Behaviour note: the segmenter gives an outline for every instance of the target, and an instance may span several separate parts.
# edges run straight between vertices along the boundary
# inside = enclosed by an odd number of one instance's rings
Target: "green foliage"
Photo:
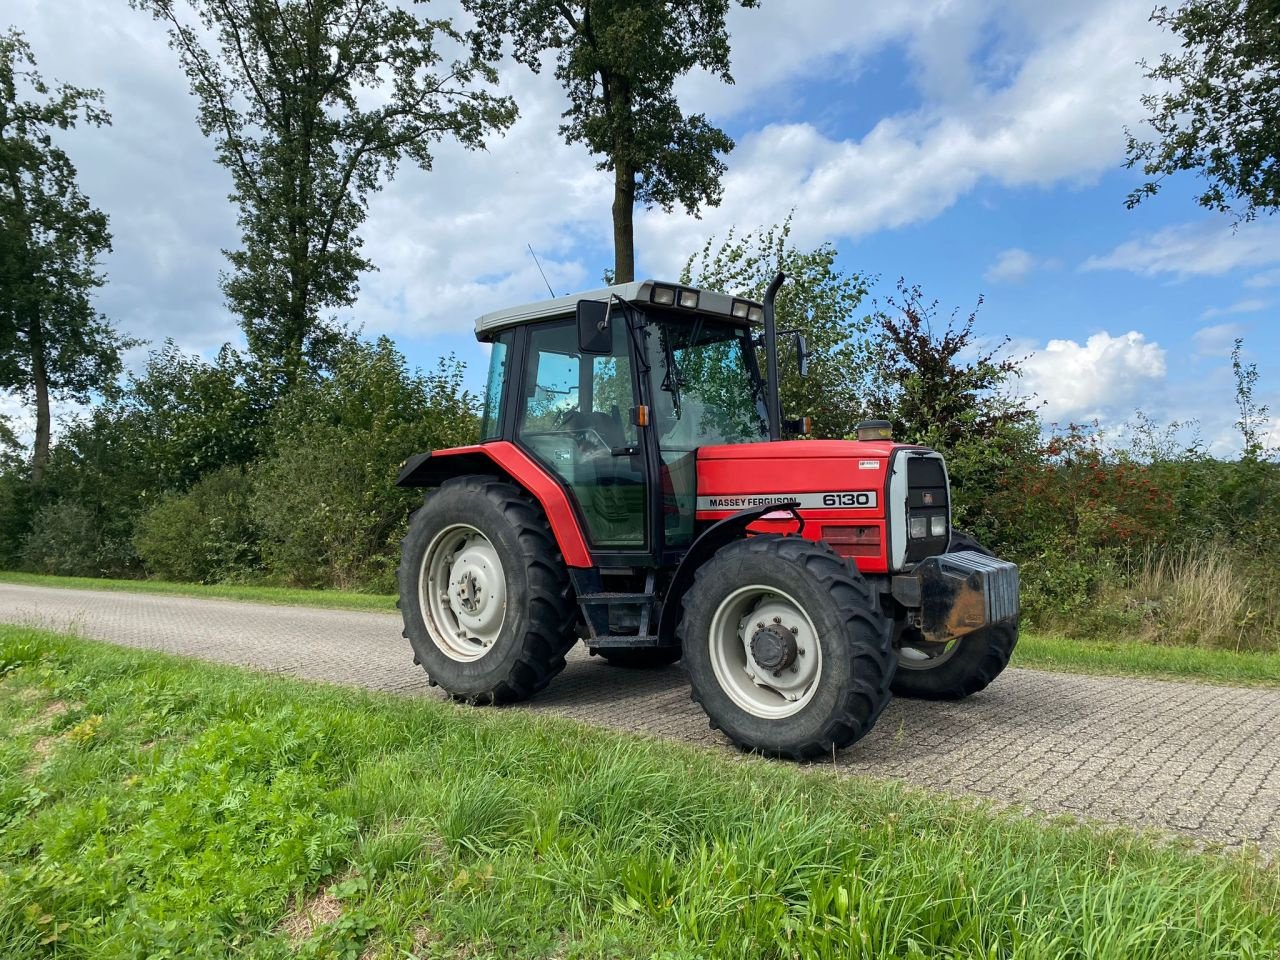
[[[507,128],[516,116],[512,103],[483,89],[497,80],[491,65],[475,56],[446,63],[440,48],[463,41],[447,19],[422,19],[409,10],[374,0],[186,0],[192,16],[183,16],[181,0],[131,0],[131,4],[163,21],[199,104],[200,131],[215,141],[219,161],[231,172],[243,247],[228,254],[233,270],[222,283],[230,306],[239,315],[251,349],[265,374],[280,385],[292,384],[308,361],[323,365],[339,343],[325,312],[354,304],[359,274],[374,267],[361,253],[359,229],[366,218],[368,202],[406,157],[429,170],[432,145],[450,137],[470,149],[482,148],[487,134]]]
[[[0,665],[10,665],[0,692],[0,862],[0,936],[8,958],[180,956],[260,958],[359,956],[666,957],[1086,957],[1097,960],[1273,956],[1280,945],[1276,871],[1244,857],[1199,855],[1124,831],[1061,825],[884,783],[833,777],[590,729],[558,719],[500,712],[458,714],[448,704],[312,685],[0,626]],[[41,717],[55,697],[70,708],[53,722]],[[323,901],[328,910],[308,925],[296,922]],[[68,732],[91,727],[93,736],[77,744]]]
[[[943,324],[938,322],[938,302],[926,302],[920,288],[898,281],[898,296],[887,298],[886,309],[877,313],[870,351],[872,359],[865,403],[870,411],[893,422],[897,439],[931,446],[946,456],[953,493],[956,525],[969,530],[995,548],[1018,542],[1018,535],[1002,529],[1017,518],[1020,508],[1013,504],[994,506],[990,497],[1008,478],[1039,467],[1039,422],[1034,411],[1008,389],[1019,374],[1019,361],[1000,356],[1008,340],[984,346],[975,333],[976,309],[960,321],[954,311]]]
[[[878,313],[873,353],[876,363],[872,379],[871,406],[890,413],[898,436],[910,441],[927,443],[945,451],[974,438],[990,439],[1010,429],[1036,422],[1035,412],[1007,392],[1010,382],[1019,376],[1019,361],[1001,356],[1008,337],[988,346],[979,342],[975,330],[977,308],[958,322],[958,310],[948,317],[945,326],[938,324],[938,301],[926,302],[920,287],[898,280],[898,296],[886,298],[887,309]]]
[[[279,406],[273,415],[271,453],[254,468],[253,513],[263,533],[262,554],[269,574],[293,584],[390,590],[400,536],[408,516],[421,495],[393,486],[399,463],[415,452],[472,442],[478,429],[475,397],[461,388],[462,366],[450,356],[428,375],[408,371],[403,357],[387,338],[372,344],[349,340],[336,355],[332,373],[299,385]]]
[[[1129,194],[1126,205],[1131,208],[1159,191],[1162,179],[1180,171],[1196,171],[1208,184],[1197,199],[1200,205],[1216,211],[1235,211],[1242,220],[1280,209],[1280,31],[1275,0],[1187,0],[1176,7],[1157,6],[1150,19],[1176,35],[1182,50],[1164,54],[1155,66],[1143,63],[1147,79],[1155,82],[1157,89],[1141,98],[1156,139],[1147,141],[1128,133],[1128,167],[1140,166],[1149,180]]]
[[[852,433],[857,422],[863,418],[865,381],[871,363],[865,340],[870,318],[857,315],[868,284],[861,275],[841,271],[836,265],[837,251],[827,243],[807,252],[796,248],[791,239],[791,218],[784,223],[738,236],[732,230],[717,249],[713,238],[685,263],[680,282],[760,300],[777,271],[785,271],[789,278],[777,297],[775,314],[779,331],[796,330],[804,333],[811,356],[809,378],[800,378],[795,362],[781,364],[781,390],[783,413],[786,417],[812,416],[814,436],[839,438]],[[790,340],[779,337],[784,362]]]
[[[721,157],[733,149],[733,141],[702,114],[685,115],[673,92],[678,79],[697,69],[730,84],[729,39],[724,20],[731,0],[689,0],[681,3],[621,0],[463,0],[463,7],[475,15],[479,28],[471,34],[475,48],[488,58],[496,58],[509,36],[514,58],[537,73],[547,53],[555,51],[555,75],[570,99],[560,131],[568,143],[583,143],[599,160],[598,167],[616,174],[613,210],[615,256],[612,282],[623,283],[634,280],[633,207],[637,201],[670,211],[677,203],[695,215],[702,205],[718,206],[725,165]],[[755,7],[759,0],[737,0],[741,7]]]
[[[52,451],[44,481],[37,490],[7,474],[8,482],[26,488],[26,508],[19,499],[16,517],[22,524],[15,536],[32,538],[25,550],[26,561],[37,569],[53,573],[128,576],[141,572],[132,544],[138,519],[164,496],[184,491],[211,471],[247,463],[255,454],[263,432],[264,407],[251,388],[247,367],[235,352],[225,347],[212,364],[182,352],[169,342],[151,354],[142,373],[132,375],[118,394],[64,423],[61,440]],[[74,552],[75,539],[99,545],[93,554],[79,560]],[[54,523],[50,530],[41,529],[46,520]]]
[[[166,495],[138,520],[133,543],[148,575],[163,579],[199,583],[241,581],[255,574],[260,567],[257,548],[258,534],[250,513],[250,486],[248,473],[242,466],[228,466],[207,474],[185,492]]]
[[[74,127],[79,121],[95,127],[111,122],[101,105],[101,91],[61,85],[52,91],[37,72],[33,53],[19,31],[0,34],[0,390],[13,391],[36,406],[36,432],[32,461],[32,480],[40,482],[50,451],[50,395],[86,402],[91,391],[105,389],[120,370],[120,351],[133,343],[120,337],[91,304],[92,293],[105,281],[98,269],[98,257],[111,249],[106,217],[80,192],[71,158],[53,141],[52,132]]]
[[[31,529],[22,546],[22,563],[39,572],[81,576],[122,576],[134,571],[135,559],[132,548],[127,539],[128,526],[103,516],[99,509],[73,498],[65,498],[48,503],[36,510],[31,522]]]

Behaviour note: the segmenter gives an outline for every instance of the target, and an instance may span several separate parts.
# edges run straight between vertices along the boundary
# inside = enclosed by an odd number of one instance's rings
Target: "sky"
[[[1241,224],[1195,205],[1200,180],[1191,173],[1170,179],[1158,196],[1130,212],[1123,201],[1140,176],[1124,168],[1126,127],[1141,127],[1146,84],[1138,63],[1173,47],[1173,39],[1148,20],[1153,0],[930,0],[893,4],[843,0],[763,0],[759,8],[730,12],[733,86],[699,73],[682,79],[677,91],[685,113],[704,113],[738,142],[727,160],[723,202],[696,217],[654,209],[636,213],[637,276],[673,277],[704,241],[793,219],[793,238],[802,248],[832,243],[843,269],[874,277],[873,294],[890,295],[899,276],[964,314],[983,296],[977,331],[990,342],[1008,336],[1010,354],[1025,358],[1019,391],[1036,397],[1046,423],[1093,421],[1115,432],[1139,410],[1161,422],[1188,421],[1211,450],[1226,455],[1238,447],[1230,351],[1237,336],[1260,372],[1260,398],[1280,412],[1280,216]],[[440,144],[429,172],[407,163],[371,204],[363,249],[379,269],[362,278],[359,302],[341,318],[370,335],[390,335],[415,365],[429,367],[450,351],[468,364],[468,384],[481,385],[485,355],[471,333],[476,315],[547,296],[528,248],[534,248],[556,294],[595,288],[611,262],[611,179],[580,146],[567,146],[556,132],[564,98],[552,75],[500,64],[500,89],[516,98],[522,117],[482,153]],[[195,124],[195,103],[161,26],[120,0],[8,0],[6,20],[26,33],[46,78],[102,89],[113,126],[68,132],[62,139],[93,202],[109,215],[114,241],[98,306],[123,333],[159,345],[165,338],[210,357],[223,342],[244,343],[217,284],[238,235],[229,178]],[[466,20],[452,0],[434,0],[426,12]],[[0,412],[21,413],[16,398],[0,398]],[[1280,416],[1267,427],[1280,442]]]

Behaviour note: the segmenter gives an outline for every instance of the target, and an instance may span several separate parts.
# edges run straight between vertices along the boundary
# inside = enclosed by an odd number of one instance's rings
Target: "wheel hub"
[[[795,635],[789,630],[778,624],[768,624],[753,634],[750,644],[751,655],[757,664],[766,671],[775,672],[789,668],[796,661],[798,650]]]

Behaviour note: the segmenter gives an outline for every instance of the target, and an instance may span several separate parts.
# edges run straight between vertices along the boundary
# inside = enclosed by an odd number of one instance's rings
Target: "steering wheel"
[[[557,426],[564,432],[573,435],[579,444],[583,453],[594,453],[600,451],[611,451],[611,446],[605,438],[593,427],[580,423],[584,418],[580,411],[566,410],[560,413],[557,418]]]

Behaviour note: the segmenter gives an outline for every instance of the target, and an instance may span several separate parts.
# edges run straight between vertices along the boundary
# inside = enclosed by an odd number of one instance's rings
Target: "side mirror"
[[[611,353],[613,340],[610,324],[611,301],[579,300],[576,306],[576,315],[579,349],[583,354],[607,355]]]
[[[809,359],[810,355],[807,346],[806,338],[803,333],[796,331],[794,334],[794,348],[796,357],[799,376],[803,378],[807,377],[809,373]]]

